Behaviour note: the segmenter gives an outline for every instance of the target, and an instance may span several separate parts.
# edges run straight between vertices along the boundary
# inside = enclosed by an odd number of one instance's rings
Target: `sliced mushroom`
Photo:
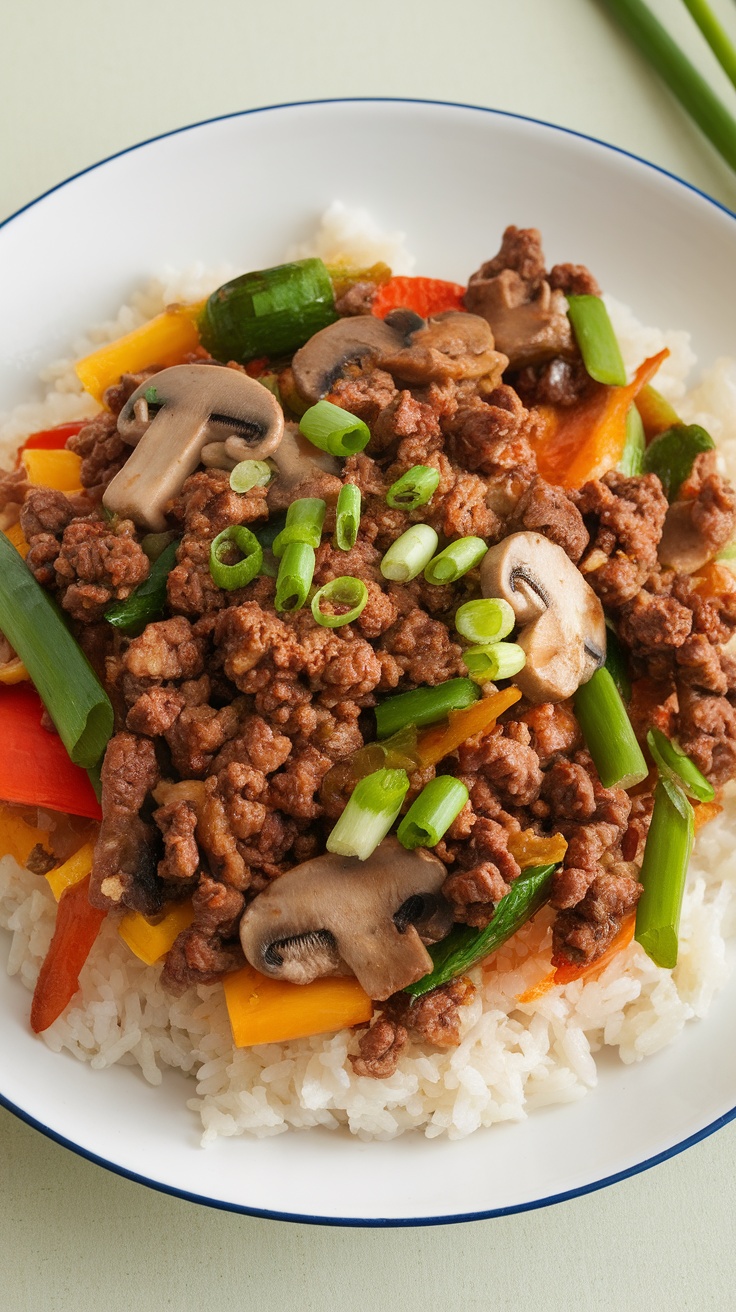
[[[543,280],[532,290],[515,269],[505,269],[492,277],[474,276],[469,283],[464,302],[468,309],[484,318],[492,329],[497,349],[505,353],[512,369],[543,362],[560,355],[572,355],[574,348],[565,295],[561,290],[552,290],[549,283]]]
[[[342,486],[339,461],[331,455],[316,448],[303,436],[295,423],[287,422],[278,448],[272,456],[272,462],[276,467],[276,475],[268,487],[268,507],[271,512],[287,509],[293,500],[303,496],[317,496],[329,502],[336,500]]]
[[[408,852],[395,838],[388,838],[365,861],[328,854],[309,860],[273,881],[247,908],[240,923],[240,938],[247,960],[263,974],[305,985],[320,976],[354,974],[372,999],[379,1001],[428,974],[433,964],[423,942],[434,942],[449,933],[454,915],[439,892],[447,873],[441,861],[423,848]]]
[[[364,364],[372,359],[377,360],[383,353],[395,351],[404,344],[405,336],[388,322],[370,314],[340,319],[313,335],[293,357],[292,370],[295,384],[302,398],[315,403],[328,392],[350,363]]]
[[[481,585],[484,596],[504,599],[511,605],[521,630],[515,640],[526,651],[526,665],[514,679],[524,695],[534,703],[562,701],[572,695],[605,662],[606,648],[605,620],[600,600],[562,548],[536,532],[519,532],[508,537],[488,551],[481,565]]]
[[[398,381],[418,385],[449,380],[488,378],[490,387],[497,386],[509,361],[494,348],[494,338],[488,323],[482,316],[459,311],[445,311],[416,326],[409,334],[407,343],[392,353],[384,351],[377,360],[378,365],[393,375]],[[395,328],[397,315],[407,312],[397,311],[386,318]]]
[[[157,372],[153,386],[148,379],[129,397],[118,418],[118,431],[123,440],[136,448],[106,490],[102,502],[109,511],[134,520],[140,526],[158,532],[166,528],[165,507],[200,462],[203,447],[232,435],[242,438],[247,446],[248,458],[263,459],[276,451],[283,432],[283,413],[273,393],[241,371],[218,365],[179,365]],[[137,404],[143,399],[146,410]],[[149,399],[155,388],[155,400]]]

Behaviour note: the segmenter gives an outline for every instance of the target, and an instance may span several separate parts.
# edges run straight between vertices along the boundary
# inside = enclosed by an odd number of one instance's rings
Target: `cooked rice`
[[[472,975],[479,992],[462,1013],[462,1043],[448,1052],[414,1043],[391,1078],[381,1081],[355,1077],[347,1057],[358,1045],[351,1031],[247,1049],[234,1050],[221,986],[198,986],[176,1000],[160,988],[160,967],[145,967],[125,946],[110,919],[81,975],[81,989],[62,1017],[40,1037],[54,1052],[66,1052],[98,1069],[117,1063],[138,1068],[150,1085],[160,1084],[164,1067],[180,1068],[196,1078],[196,1094],[187,1105],[201,1116],[204,1144],[221,1135],[273,1135],[291,1128],[345,1126],[363,1139],[390,1139],[411,1128],[455,1139],[500,1121],[519,1120],[542,1105],[579,1100],[598,1082],[594,1055],[608,1045],[629,1065],[671,1043],[689,1020],[703,1018],[730,974],[725,940],[736,933],[736,854],[732,836],[736,822],[736,783],[725,788],[723,812],[697,838],[682,911],[679,960],[674,972],[657,968],[635,942],[619,953],[596,979],[553,989],[535,1003],[522,1006],[515,999],[549,972],[552,915],[545,911]],[[736,364],[720,359],[692,392],[686,392],[686,377],[694,362],[687,333],[641,328],[629,310],[610,299],[608,303],[629,369],[666,344],[672,352],[657,384],[687,420],[702,422],[718,438],[725,467],[736,482]],[[24,870],[9,856],[0,859],[0,925],[11,933],[7,970],[32,991],[54,927],[55,903],[46,881]],[[233,273],[196,266],[182,275],[168,270],[109,321],[72,345],[73,359],[131,329],[173,301],[198,300]],[[366,216],[332,206],[315,243],[298,251],[363,264],[382,258],[403,271],[411,267],[400,234],[381,234]],[[18,407],[0,429],[0,459],[31,431],[92,413],[98,408],[81,390],[69,359],[52,364],[44,376],[50,388],[46,402]]]

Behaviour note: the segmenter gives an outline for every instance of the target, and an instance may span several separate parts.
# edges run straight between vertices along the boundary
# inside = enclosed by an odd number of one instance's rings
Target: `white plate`
[[[383,227],[405,229],[420,272],[462,280],[496,249],[506,223],[541,227],[549,261],[586,262],[616,297],[631,304],[646,323],[691,329],[703,365],[721,354],[735,355],[736,219],[713,202],[650,165],[585,138],[540,123],[467,107],[399,101],[343,101],[279,107],[212,121],[144,144],[74,178],[13,217],[0,232],[0,281],[3,291],[0,397],[3,409],[35,393],[37,369],[66,350],[74,333],[110,313],[161,266],[227,260],[245,269],[278,261],[289,243],[306,235],[332,198],[369,208]],[[98,1072],[49,1051],[28,1029],[29,996],[20,983],[0,978],[0,1097],[5,1105],[56,1139],[121,1173],[194,1200],[257,1214],[344,1224],[406,1224],[469,1219],[533,1207],[607,1184],[680,1150],[736,1115],[735,979],[703,1023],[691,1023],[675,1045],[634,1068],[603,1059],[599,1086],[581,1102],[536,1113],[526,1122],[480,1131],[463,1142],[428,1141],[418,1133],[391,1143],[364,1143],[329,1132],[288,1133],[266,1141],[226,1140],[201,1150],[196,1119],[184,1105],[194,1086],[173,1074],[154,1090],[127,1067]]]

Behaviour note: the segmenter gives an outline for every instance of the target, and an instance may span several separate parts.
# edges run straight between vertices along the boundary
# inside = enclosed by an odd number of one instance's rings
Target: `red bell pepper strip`
[[[90,420],[83,420],[66,423],[47,430],[43,430],[30,435],[21,446],[18,455],[18,460],[23,450],[41,449],[45,450],[64,449],[68,438],[77,434]]]
[[[14,804],[37,806],[78,816],[100,819],[102,812],[86,771],[72,762],[58,735],[43,728],[41,721],[44,707],[36,690],[26,682],[0,688],[0,800]]]
[[[413,277],[399,276],[393,278],[378,288],[372,307],[372,314],[383,319],[391,310],[398,308],[410,309],[425,318],[443,311],[452,310],[462,311],[465,287],[451,282],[424,277]]]
[[[42,965],[33,996],[30,1021],[34,1033],[42,1033],[59,1017],[78,990],[79,977],[107,913],[89,905],[88,895],[90,875],[83,880],[67,888],[62,894],[58,905],[55,929],[49,949]]]

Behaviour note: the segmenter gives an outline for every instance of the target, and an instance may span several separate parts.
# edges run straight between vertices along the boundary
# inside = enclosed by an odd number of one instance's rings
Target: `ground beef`
[[[492,507],[500,514],[511,509],[536,473],[536,459],[530,443],[538,428],[538,420],[534,413],[526,409],[517,394],[506,384],[494,389],[484,401],[478,398],[460,405],[446,429],[448,436],[447,451],[460,466],[484,475],[491,481]]]
[[[381,369],[372,369],[363,374],[341,378],[334,383],[328,398],[331,402],[357,416],[372,429],[382,411],[392,403],[397,395],[397,388],[390,374]],[[371,455],[381,450],[379,442],[377,447],[371,447]]]
[[[625,867],[621,866],[598,871],[581,901],[569,909],[561,911],[556,918],[553,928],[553,966],[570,962],[579,965],[590,963],[601,956],[618,932],[623,921],[635,908],[643,888]]]
[[[461,647],[453,642],[445,625],[431,618],[420,607],[415,607],[380,639],[378,649],[391,657],[399,672],[399,678],[413,686],[421,684],[437,685],[466,672],[462,660]]]
[[[412,1036],[440,1048],[456,1047],[460,1041],[461,1007],[468,1004],[474,997],[477,989],[467,977],[461,977],[416,998],[402,992],[393,995],[384,1006],[384,1016],[406,1028]]]
[[[196,924],[180,933],[167,955],[161,977],[161,986],[176,997],[193,985],[204,985],[219,982],[225,974],[241,968],[246,962],[239,942],[223,943],[219,935],[199,928]]]
[[[238,524],[248,524],[267,518],[266,487],[255,487],[245,494],[236,493],[230,487],[229,472],[218,469],[198,470],[186,480],[179,494],[170,505],[168,509],[171,518],[183,525],[186,534],[199,538],[207,536],[210,540],[227,527]]]
[[[313,820],[322,814],[323,809],[317,797],[323,778],[334,762],[314,746],[306,746],[300,753],[293,754],[283,769],[271,777],[269,795],[272,804],[284,813],[300,820]]]
[[[117,415],[104,410],[98,414],[76,434],[67,439],[66,448],[81,456],[80,478],[83,487],[102,491],[120,470],[133,449],[123,441],[117,430]]]
[[[194,834],[197,823],[197,812],[194,805],[186,800],[166,804],[158,808],[153,817],[163,836],[165,854],[158,866],[158,876],[164,880],[190,883],[195,877],[199,867],[199,853]]]
[[[151,740],[120,732],[109,741],[101,771],[103,818],[95,848],[90,887],[90,902],[104,911],[122,905],[149,915],[158,911],[161,904],[161,891],[156,876],[157,855],[154,826],[141,818],[140,811],[158,781],[159,772]]]
[[[435,495],[424,519],[444,538],[471,536],[481,537],[492,543],[503,537],[503,526],[500,519],[487,503],[488,491],[486,480],[478,475],[467,473],[458,473],[451,489],[444,495]]]
[[[64,530],[76,516],[83,515],[89,510],[89,505],[85,506],[83,498],[77,497],[70,498],[62,492],[49,488],[31,487],[23,503],[20,513],[20,524],[24,535],[29,543],[39,534],[51,534],[60,537]]]
[[[150,562],[135,538],[134,524],[124,519],[113,526],[103,521],[75,520],[64,531],[60,549],[54,565],[57,584],[62,591],[61,604],[75,619],[87,624],[100,620],[112,600],[123,600],[149,576]]]
[[[133,733],[153,738],[164,734],[170,729],[185,704],[184,699],[178,691],[172,688],[155,686],[148,691],[142,693],[136,698],[126,716],[126,727]]]
[[[572,820],[584,823],[592,819],[596,809],[596,804],[593,783],[588,773],[583,766],[568,760],[558,760],[545,774],[542,786],[542,796],[549,805],[552,820]]]
[[[586,266],[567,263],[554,265],[549,274],[548,280],[552,288],[563,291],[566,295],[584,295],[601,296],[601,289],[595,278]]]
[[[519,500],[506,526],[506,532],[534,530],[542,534],[561,547],[574,563],[578,562],[589,542],[589,535],[580,512],[562,489],[551,485],[537,475],[532,481]]]
[[[118,416],[125,404],[142,383],[155,375],[159,370],[159,366],[153,366],[134,373],[124,373],[119,382],[107,388],[103,398],[104,404],[113,415]]]
[[[531,730],[531,744],[538,756],[540,766],[544,768],[558,756],[571,753],[581,745],[582,739],[580,729],[570,702],[560,703],[540,703],[523,712],[518,718]]]
[[[481,773],[494,788],[503,805],[527,806],[538,798],[542,782],[542,774],[537,753],[531,745],[531,734],[526,724],[513,722],[502,729],[497,729],[490,733],[477,735],[466,740],[457,751],[462,773]],[[521,730],[521,742],[508,734],[517,734]]]
[[[459,869],[453,870],[443,884],[442,894],[453,907],[455,920],[481,928],[485,927],[492,918],[496,903],[508,892],[510,884],[520,874],[520,867],[508,849],[509,834],[504,825],[479,816],[470,830],[470,841],[457,849],[457,862]]]
[[[579,404],[592,392],[595,385],[581,358],[571,359],[557,357],[551,360],[525,367],[512,375],[513,386],[526,406],[556,406],[569,407]]]
[[[536,228],[518,228],[514,225],[509,225],[504,231],[501,247],[496,256],[484,263],[478,271],[469,280],[491,279],[508,268],[516,272],[532,291],[546,276],[541,234]]]
[[[389,1078],[395,1073],[401,1056],[408,1045],[409,1037],[406,1027],[380,1015],[377,1020],[359,1037],[359,1054],[348,1056],[355,1075],[377,1079]]]
[[[216,755],[227,741],[235,735],[239,720],[237,707],[230,705],[217,709],[208,704],[184,707],[164,736],[169,747],[173,766],[183,778],[205,778]]]
[[[0,511],[9,505],[21,505],[28,492],[30,487],[25,467],[21,464],[18,468],[10,471],[0,471]]]
[[[736,770],[736,709],[727,697],[703,694],[690,687],[680,683],[677,690],[679,709],[676,721],[677,738],[683,751],[690,756],[714,786],[719,787],[729,780]]]
[[[183,617],[178,616],[168,620],[148,624],[141,635],[131,641],[124,658],[125,669],[136,678],[158,680],[192,679],[203,672],[205,643],[194,635],[191,624]]]
[[[668,504],[659,480],[654,474],[632,477],[612,471],[601,479],[588,482],[580,490],[569,493],[581,513],[591,537],[591,546],[581,565],[586,578],[605,606],[618,609],[635,596],[646,579],[657,567],[657,552]]]

